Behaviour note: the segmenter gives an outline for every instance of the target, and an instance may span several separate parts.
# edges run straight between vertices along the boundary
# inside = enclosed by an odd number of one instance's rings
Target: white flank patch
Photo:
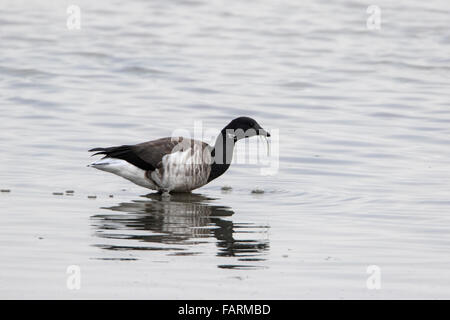
[[[175,191],[184,192],[193,190],[206,184],[210,173],[211,168],[209,164],[211,161],[211,156],[209,151],[204,151],[202,147],[196,145],[193,154],[191,148],[185,151],[179,151],[164,156],[162,160],[162,168],[155,170],[151,175],[152,179],[165,190],[170,191]],[[205,160],[203,157],[203,152],[205,155]]]

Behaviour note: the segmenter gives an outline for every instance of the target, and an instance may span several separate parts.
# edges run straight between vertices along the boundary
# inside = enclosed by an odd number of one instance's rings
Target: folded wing
[[[149,171],[153,171],[160,167],[162,159],[165,155],[179,151],[193,146],[195,140],[179,137],[177,138],[169,137],[159,139],[134,145],[126,145],[104,148],[95,148],[88,151],[91,152],[97,152],[92,155],[105,155],[104,158],[115,158],[124,160],[143,170]],[[204,147],[208,146],[205,142],[200,142]]]

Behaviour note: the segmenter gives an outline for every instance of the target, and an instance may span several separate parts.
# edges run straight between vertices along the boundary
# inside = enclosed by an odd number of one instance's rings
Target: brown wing
[[[107,157],[121,159],[126,161],[144,170],[148,170],[153,171],[160,166],[163,156],[175,152],[185,150],[194,145],[194,143],[200,143],[203,149],[209,145],[207,143],[181,137],[175,138],[168,137],[133,145],[127,145],[105,148],[95,148],[88,151],[92,152],[97,151],[94,155],[103,154]]]

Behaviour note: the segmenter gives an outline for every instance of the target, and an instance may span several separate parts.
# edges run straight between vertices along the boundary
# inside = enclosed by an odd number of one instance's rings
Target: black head
[[[224,129],[225,133],[229,135],[234,135],[236,141],[237,140],[254,136],[259,135],[267,137],[270,137],[270,134],[265,130],[253,119],[249,117],[238,117],[230,122]]]

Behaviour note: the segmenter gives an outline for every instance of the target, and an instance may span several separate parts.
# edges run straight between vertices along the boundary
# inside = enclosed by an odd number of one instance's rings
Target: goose
[[[237,141],[254,136],[270,137],[270,133],[265,130],[253,119],[249,117],[237,117],[222,129],[213,147],[202,141],[180,137],[167,137],[133,145],[126,145],[102,148],[93,148],[88,152],[96,152],[91,156],[100,155],[105,157],[87,166],[115,174],[145,188],[156,190],[162,194],[168,194],[172,192],[189,192],[205,185],[225,173],[230,166],[233,154],[234,147]]]

